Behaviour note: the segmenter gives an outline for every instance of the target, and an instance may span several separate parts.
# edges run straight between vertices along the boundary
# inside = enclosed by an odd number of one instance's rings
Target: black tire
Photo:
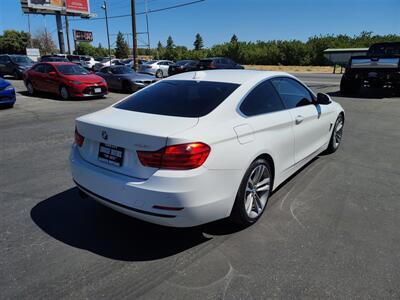
[[[343,114],[340,114],[337,119],[333,128],[332,133],[327,150],[324,152],[327,154],[331,154],[337,151],[337,150],[340,146],[342,138],[343,132],[344,123],[344,119]],[[341,124],[340,132],[337,132],[338,126]]]
[[[35,96],[37,93],[34,87],[33,88],[33,84],[29,81],[27,81],[26,84],[27,91],[30,96]]]
[[[155,74],[156,77],[159,78],[163,78],[163,73],[161,69],[158,69]]]
[[[356,79],[350,79],[345,75],[343,75],[341,79],[340,86],[340,93],[344,95],[353,94],[357,94],[359,91],[361,87],[361,81]]]
[[[123,84],[123,88],[124,92],[131,94],[134,92],[133,88],[131,83],[127,81],[126,80]]]
[[[252,163],[247,170],[243,178],[239,188],[231,214],[230,218],[233,222],[242,226],[249,226],[255,223],[261,216],[265,210],[267,205],[269,196],[272,190],[273,182],[273,176],[272,167],[269,161],[262,158],[259,158]],[[250,217],[248,211],[246,208],[247,201],[249,196],[254,193],[249,191],[249,179],[260,166],[265,167],[265,171],[269,178],[267,185],[268,185],[268,190],[264,191],[266,194],[263,202],[265,202],[262,208],[256,216]],[[258,202],[252,196],[250,197],[254,199],[251,202],[252,207]],[[250,207],[251,213],[254,211]]]
[[[16,71],[18,70],[14,70],[13,75],[14,79],[18,79],[17,80],[21,79],[21,75]]]
[[[66,86],[61,86],[59,89],[59,94],[62,100],[68,100],[70,99],[70,95],[68,90]]]

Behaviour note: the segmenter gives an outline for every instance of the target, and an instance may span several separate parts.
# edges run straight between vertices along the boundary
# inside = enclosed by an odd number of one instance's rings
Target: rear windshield
[[[161,115],[184,117],[191,117],[195,118],[205,116],[213,110],[225,100],[240,84],[218,82],[175,80],[167,80],[160,82],[132,95],[125,100],[115,105],[116,108],[133,111]]]
[[[400,53],[400,43],[396,44],[379,44],[371,46],[367,53],[370,55],[399,55]]]

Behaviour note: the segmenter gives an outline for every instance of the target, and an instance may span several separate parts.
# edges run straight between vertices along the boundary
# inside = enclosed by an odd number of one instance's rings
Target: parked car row
[[[215,57],[198,60],[183,60],[175,62],[168,60],[154,60],[141,64],[139,70],[141,73],[145,73],[154,75],[159,78],[174,75],[180,73],[192,71],[204,70],[221,69],[244,69],[244,67],[236,63],[232,60],[228,58],[220,57]]]

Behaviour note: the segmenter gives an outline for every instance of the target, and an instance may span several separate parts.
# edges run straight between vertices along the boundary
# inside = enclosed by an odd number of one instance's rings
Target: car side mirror
[[[57,75],[55,71],[50,71],[48,74],[51,76],[56,76]]]
[[[332,102],[329,96],[329,95],[322,93],[318,93],[317,96],[317,101],[316,99],[317,104],[324,105],[330,104]]]

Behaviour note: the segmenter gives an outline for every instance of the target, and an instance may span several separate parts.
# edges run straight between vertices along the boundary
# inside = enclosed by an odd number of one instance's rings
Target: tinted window
[[[55,70],[53,66],[46,64],[44,69],[46,73],[53,72],[55,72]]]
[[[2,63],[6,63],[10,61],[9,57],[7,56],[1,56],[0,59],[1,64]]]
[[[290,78],[275,78],[271,80],[272,84],[274,85],[282,99],[287,109],[308,105],[313,103],[313,101],[310,92],[301,84],[295,80]]]
[[[134,73],[134,71],[130,68],[126,66],[118,66],[120,67],[116,67],[110,68],[110,69],[113,74],[127,74]]]
[[[176,80],[167,80],[160,82],[132,95],[124,101],[119,103],[115,107],[122,109],[153,114],[184,117],[200,117],[208,114],[227,98],[239,85],[237,84],[217,82]]]
[[[42,73],[46,72],[45,71],[45,65],[43,64],[39,64],[37,65],[33,68],[34,70],[34,71]]]
[[[102,67],[104,68],[100,69],[100,72],[103,73],[108,73],[109,69],[108,67]]]
[[[253,89],[246,97],[240,106],[240,109],[242,113],[248,116],[252,116],[267,113],[278,111],[285,109],[285,108],[275,89],[269,81],[264,81]]]

